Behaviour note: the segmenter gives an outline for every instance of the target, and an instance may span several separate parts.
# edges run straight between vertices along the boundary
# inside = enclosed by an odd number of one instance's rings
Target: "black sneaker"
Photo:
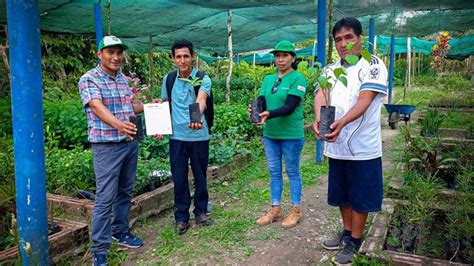
[[[210,226],[212,224],[212,220],[209,218],[207,214],[201,214],[195,218],[196,222],[196,225],[203,226]]]
[[[335,264],[338,265],[351,265],[352,260],[357,252],[359,248],[359,245],[358,245],[353,242],[349,240],[344,247],[337,255],[335,259]]]
[[[175,226],[176,230],[177,230],[179,235],[181,235],[185,234],[190,227],[190,226],[189,222],[177,222]]]
[[[337,234],[334,238],[323,241],[323,247],[328,250],[337,250],[343,248],[346,244],[346,243],[350,241],[350,236],[343,236],[343,231],[341,231],[337,233]]]

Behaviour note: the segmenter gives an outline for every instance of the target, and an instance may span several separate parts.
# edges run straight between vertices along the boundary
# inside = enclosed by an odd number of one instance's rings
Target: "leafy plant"
[[[41,36],[42,52],[43,56],[42,61],[44,96],[45,99],[55,100],[64,99],[72,95],[78,95],[77,82],[81,76],[90,68],[96,64],[95,44],[93,39],[88,36],[76,36],[56,34],[44,34]]]
[[[322,72],[317,71],[315,73],[317,77],[317,85],[313,86],[317,86],[321,89],[325,99],[325,104],[327,108],[330,104],[330,91],[336,86],[337,82],[342,82],[347,87],[347,80],[346,75],[348,74],[345,67],[338,67],[334,69],[329,68],[325,68]],[[357,55],[350,54],[345,57],[345,61],[351,65],[354,65],[358,63],[359,59]],[[367,50],[361,50],[361,55],[365,60],[370,61],[371,55]],[[353,49],[354,43],[350,43],[345,47],[349,52]],[[317,69],[321,68],[321,64],[317,63]]]
[[[12,135],[12,124],[11,105],[11,101],[9,97],[1,97],[0,100],[0,114],[1,118],[0,129],[0,137],[1,137],[5,135]]]
[[[202,81],[199,77],[195,77],[194,79],[182,78],[178,78],[178,79],[188,83],[192,86],[194,87],[197,86],[201,85]]]
[[[152,90],[158,93],[161,91],[161,84],[163,77],[174,69],[174,65],[168,52],[153,52],[153,69],[151,73],[150,64],[150,57],[149,53],[140,54],[136,53],[130,53],[127,61],[124,65],[123,71],[127,76],[134,77],[138,78]]]
[[[440,70],[444,71],[444,69],[446,62],[446,57],[447,53],[450,48],[450,46],[448,42],[451,38],[448,32],[439,32],[439,34],[437,40],[437,44],[433,45],[433,47],[431,48],[433,59],[432,67],[438,70],[439,71]]]
[[[455,166],[457,159],[445,156],[442,152],[440,144],[440,140],[438,137],[430,138],[424,138],[420,136],[412,137],[411,131],[408,127],[401,130],[406,142],[404,154],[403,153],[404,160],[407,164],[410,170],[414,170],[418,173],[422,173],[428,177],[433,177],[437,175],[440,170],[446,170]]]
[[[302,74],[307,82],[308,86],[308,91],[313,91],[314,89],[315,84],[317,84],[317,80],[318,78],[321,65],[320,63],[316,63],[315,67],[310,67],[308,61],[301,61],[298,65],[298,72]]]
[[[153,158],[157,158],[164,159],[168,157],[169,148],[168,147],[169,140],[170,139],[166,138],[163,140],[159,141],[155,139],[152,137],[146,137],[141,143],[140,141],[139,157],[140,159],[147,160]]]
[[[56,149],[53,151],[47,151],[48,157],[47,155],[46,162],[47,190],[52,193],[56,193],[70,195],[74,195],[78,189],[79,190],[95,191],[95,177],[92,158],[92,153],[91,149],[85,150],[81,148],[76,148],[72,150]]]
[[[49,128],[59,139],[59,148],[72,148],[78,146],[87,146],[87,120],[81,103],[79,99],[69,99],[71,100],[53,101],[44,101],[44,111],[45,127],[49,126]]]
[[[421,133],[420,131],[421,136],[430,137],[437,136],[438,134],[438,130],[439,128],[446,116],[438,112],[438,110],[433,108],[428,110],[425,117],[421,122]]]
[[[247,104],[231,104],[229,105],[217,105],[214,110],[215,114],[215,118],[214,125],[212,131],[215,134],[228,135],[231,131],[233,134],[237,134],[245,138],[252,136],[257,134],[258,129],[249,122],[249,117],[247,108]]]
[[[239,139],[235,134],[234,137],[225,138],[221,135],[214,135],[211,141],[209,149],[209,163],[213,165],[221,165],[228,162],[232,161],[236,155],[245,155],[250,153],[243,143],[243,139]],[[228,133],[229,135],[233,135],[232,133]]]
[[[162,185],[168,181],[168,176],[166,173],[164,176],[162,172],[168,172],[169,166],[169,161],[161,158],[151,158],[148,160],[139,160],[137,167],[137,172],[134,186],[133,191],[133,195],[138,195],[149,190],[151,190],[158,186],[155,185]],[[159,175],[163,175],[163,176],[159,178]]]

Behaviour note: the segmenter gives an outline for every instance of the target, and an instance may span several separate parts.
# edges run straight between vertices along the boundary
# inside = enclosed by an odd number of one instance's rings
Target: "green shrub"
[[[154,137],[145,137],[143,141],[141,142],[140,143],[139,153],[139,157],[144,160],[147,160],[151,158],[161,158],[163,159],[168,157],[169,149],[169,140],[170,139],[166,138],[163,140],[159,141],[154,139]]]
[[[13,140],[10,135],[10,137],[0,136],[0,183],[2,179],[3,180],[7,180],[13,177],[14,175],[14,167],[13,144]]]
[[[47,188],[48,192],[70,195],[74,195],[77,190],[95,191],[95,176],[93,167],[92,152],[90,149],[84,150],[80,148],[76,148],[72,150],[58,149],[47,151],[46,164]]]
[[[261,129],[250,122],[249,117],[247,104],[230,104],[228,105],[219,105],[215,106],[215,118],[214,125],[212,129],[212,134],[220,134],[225,135],[234,134],[245,137],[249,137],[257,134]]]
[[[441,88],[446,90],[449,91],[464,91],[472,89],[472,86],[470,80],[464,78],[459,76],[444,76],[439,79],[439,83],[438,83]]]
[[[421,133],[420,131],[421,136],[430,137],[435,136],[438,134],[438,130],[446,116],[440,113],[439,113],[437,109],[429,109],[425,117],[421,122]]]
[[[139,160],[137,167],[137,173],[133,190],[133,194],[136,195],[142,194],[142,193],[147,191],[147,187],[151,184],[155,185],[156,184],[160,185],[161,184],[168,182],[168,174],[158,179],[155,171],[162,171],[169,172],[169,160],[161,158],[151,158],[148,160]]]
[[[464,113],[459,111],[453,110],[451,110],[446,113],[446,117],[442,122],[440,127],[447,128],[456,128],[469,129],[474,127],[474,114],[470,113]]]
[[[445,97],[441,99],[431,100],[429,104],[430,107],[436,107],[455,108],[474,108],[474,100],[473,98],[465,97]]]
[[[46,165],[47,183],[47,188],[48,192],[66,195],[74,196],[78,190],[83,190],[95,192],[95,175],[93,165],[93,157],[91,149],[83,150],[79,148],[72,149],[74,150],[56,149],[47,151]],[[157,170],[163,170],[168,171],[169,167],[169,163],[167,159],[161,158],[151,158],[147,160],[138,159],[136,180],[133,191],[135,196],[144,192],[147,185],[157,182],[162,183],[167,182],[167,176],[159,180],[151,174]]]
[[[142,84],[148,84],[153,83],[153,89],[157,88],[156,92],[157,91],[161,91],[162,80],[164,76],[170,72],[174,69],[174,65],[172,61],[169,53],[165,52],[154,52],[153,55],[153,75],[150,79],[150,62],[148,53],[142,54],[130,54],[130,59],[124,66],[124,73],[129,76],[133,77],[137,77],[141,80]]]
[[[211,139],[209,150],[209,164],[214,165],[220,165],[224,164],[233,160],[236,155],[245,155],[251,152],[245,147],[243,138],[236,137],[231,137],[225,138],[221,135],[214,135]]]
[[[431,75],[423,75],[419,76],[415,76],[413,79],[413,84],[420,86],[430,86],[430,87],[436,84],[436,77]]]
[[[395,64],[393,77],[393,81],[395,86],[403,86],[405,83],[406,74],[407,66],[407,62],[405,58],[401,59],[399,59],[395,60]]]
[[[257,95],[257,91],[251,90],[253,89],[239,90],[232,90],[231,88],[230,102],[234,104],[239,103],[243,104],[247,104],[252,100],[256,99]],[[226,100],[225,95],[226,95],[226,91],[225,87],[218,87],[214,88],[214,86],[212,90],[213,96],[214,104],[226,104]]]
[[[87,143],[87,121],[85,113],[81,103],[79,99],[70,99],[72,100],[52,101],[44,101],[44,114],[45,126],[49,126],[50,130],[54,132],[59,138],[59,148],[71,148],[77,146],[85,146]]]
[[[0,137],[6,135],[11,135],[12,133],[12,124],[11,105],[11,101],[9,97],[1,97],[0,100]]]

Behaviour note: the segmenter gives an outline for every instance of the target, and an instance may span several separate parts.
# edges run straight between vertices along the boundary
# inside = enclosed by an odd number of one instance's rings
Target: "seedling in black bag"
[[[253,100],[252,102],[251,100],[250,107],[251,108],[250,121],[253,123],[260,123],[262,119],[261,118],[259,115],[260,114],[262,110],[261,111],[261,106],[259,105],[257,100]]]
[[[200,123],[201,121],[201,115],[199,105],[199,103],[194,103],[189,105],[189,109],[190,123]]]

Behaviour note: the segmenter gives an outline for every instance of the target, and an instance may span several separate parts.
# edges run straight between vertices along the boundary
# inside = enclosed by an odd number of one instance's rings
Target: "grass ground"
[[[204,228],[191,228],[184,237],[177,236],[174,230],[172,212],[166,213],[162,219],[143,221],[137,229],[140,235],[155,234],[156,236],[146,253],[132,255],[128,261],[132,260],[136,262],[145,264],[151,261],[158,264],[162,263],[171,264],[180,262],[185,263],[208,261],[215,263],[226,263],[226,256],[235,259],[244,259],[254,254],[253,248],[248,244],[252,241],[274,239],[281,228],[270,227],[258,234],[250,234],[256,228],[255,219],[262,211],[262,207],[268,206],[268,201],[270,197],[268,182],[269,177],[264,156],[260,154],[249,163],[247,167],[234,175],[231,181],[208,185],[211,196],[212,212],[211,216],[214,221],[212,226]],[[304,189],[315,185],[320,176],[327,173],[327,166],[314,164],[315,152],[314,145],[304,145],[301,167]],[[289,202],[289,185],[286,179],[283,200]]]

